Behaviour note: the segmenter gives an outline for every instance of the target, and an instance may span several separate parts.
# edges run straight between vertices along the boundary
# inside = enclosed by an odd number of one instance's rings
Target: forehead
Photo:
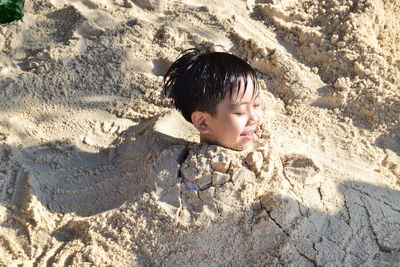
[[[244,100],[245,101],[250,101],[256,98],[259,94],[255,86],[256,81],[254,79],[251,75],[247,75],[246,77],[241,77],[236,80],[236,82],[231,90],[232,91],[227,91],[224,100],[226,100],[230,102],[236,102]]]

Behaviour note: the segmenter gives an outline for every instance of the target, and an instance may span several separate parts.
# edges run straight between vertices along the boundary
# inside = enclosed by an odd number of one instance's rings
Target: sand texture
[[[297,0],[234,0],[228,1],[202,0],[26,0],[24,20],[0,26],[0,266],[357,266],[400,266],[400,2],[393,0]],[[182,50],[201,45],[235,54],[248,61],[258,71],[264,115],[254,150],[238,152],[215,146],[198,145],[198,135],[161,94],[163,74]]]

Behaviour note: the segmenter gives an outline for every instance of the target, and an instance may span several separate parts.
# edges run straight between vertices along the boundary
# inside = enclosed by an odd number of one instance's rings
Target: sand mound
[[[24,21],[0,26],[0,266],[105,266],[282,265],[313,266],[396,265],[400,260],[400,192],[400,157],[399,40],[400,35],[398,13],[400,5],[391,0],[342,1],[279,0],[257,1],[174,1],[170,0],[110,1],[41,0],[26,2]],[[264,118],[258,133],[257,145],[253,150],[238,152],[220,147],[198,144],[198,134],[176,111],[172,111],[170,102],[161,95],[162,75],[182,50],[198,45],[210,46],[214,49],[234,53],[250,62],[258,71]]]
[[[400,37],[400,22],[395,12],[399,10],[400,6],[392,1],[370,1],[350,2],[326,1],[322,3],[309,1],[294,2],[277,0],[256,4],[255,8],[266,18],[266,24],[274,26],[283,39],[295,49],[296,55],[301,62],[309,67],[327,84],[327,88],[321,87],[318,92],[325,101],[317,101],[316,104],[342,108],[345,115],[357,118],[366,127],[398,128],[399,108],[399,62],[398,52],[400,48],[398,41]]]

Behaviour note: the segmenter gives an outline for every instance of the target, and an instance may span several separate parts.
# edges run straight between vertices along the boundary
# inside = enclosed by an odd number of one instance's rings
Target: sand
[[[147,0],[83,0],[26,1],[24,20],[0,27],[0,266],[269,266],[397,266],[400,261],[400,36],[399,2],[392,0],[335,1],[298,0],[199,1]],[[249,62],[258,71],[263,109],[263,120],[259,130],[256,149],[239,152],[220,147],[198,144],[198,135],[161,94],[162,76],[181,51],[199,45],[236,54]]]

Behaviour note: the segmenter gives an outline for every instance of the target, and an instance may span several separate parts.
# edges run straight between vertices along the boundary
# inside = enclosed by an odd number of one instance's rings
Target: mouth
[[[251,140],[255,137],[255,130],[250,130],[252,131],[248,131],[241,134],[240,136],[246,139]]]

